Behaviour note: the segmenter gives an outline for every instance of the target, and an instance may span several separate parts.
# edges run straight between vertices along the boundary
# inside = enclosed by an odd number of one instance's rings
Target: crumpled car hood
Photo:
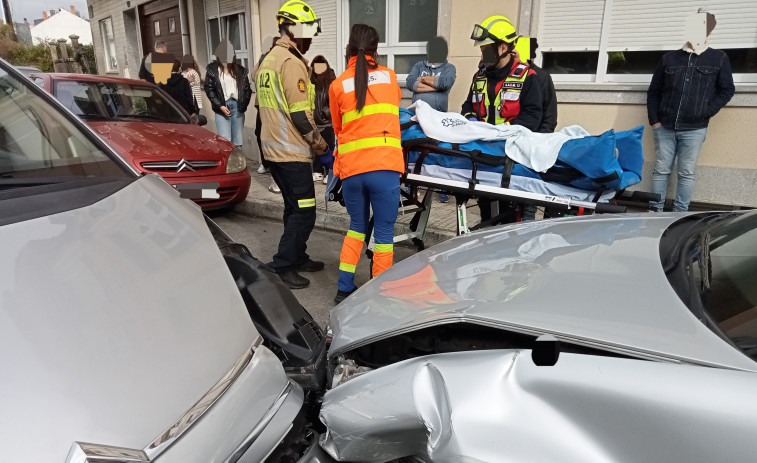
[[[326,393],[320,416],[329,431],[321,437],[321,446],[339,461],[384,462],[411,455],[435,462],[560,462],[591,463],[751,461],[757,451],[757,441],[752,437],[757,409],[754,393],[757,388],[757,374],[750,372],[629,359],[563,353],[555,366],[535,366],[529,350],[493,350],[432,355],[409,360],[364,373]]]
[[[3,461],[64,462],[74,441],[141,449],[163,433],[224,376],[258,336],[236,286],[198,207],[187,200],[179,200],[177,192],[155,175],[140,178],[114,194],[87,207],[0,227],[0,427]]]
[[[595,216],[522,223],[460,236],[410,257],[386,271],[357,291],[331,312],[330,320],[334,338],[328,355],[332,358],[353,348],[397,334],[445,323],[472,323],[530,334],[552,334],[565,341],[645,358],[658,358],[755,371],[757,365],[704,326],[688,309],[671,288],[663,271],[659,253],[659,240],[664,230],[683,215],[669,214],[626,214],[614,216]]]

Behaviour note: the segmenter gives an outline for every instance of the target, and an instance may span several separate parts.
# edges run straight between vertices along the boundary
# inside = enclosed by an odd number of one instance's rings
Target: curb
[[[239,214],[278,221],[282,221],[283,205],[274,202],[257,200],[248,198],[244,202],[240,203],[234,208],[234,212]],[[319,209],[318,208],[315,228],[332,232],[343,233],[348,229],[350,220],[346,213],[333,213]],[[438,244],[456,236],[454,232],[447,230],[427,227],[423,236],[423,241],[426,248]],[[404,224],[399,223],[395,230],[395,234],[400,234],[408,232],[409,228]],[[404,246],[413,246],[412,242],[408,241],[404,241],[396,244]]]

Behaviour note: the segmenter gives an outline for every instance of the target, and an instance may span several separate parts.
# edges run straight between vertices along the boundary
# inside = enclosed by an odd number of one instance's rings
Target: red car
[[[29,76],[33,81],[52,94],[70,110],[87,122],[89,126],[140,172],[159,174],[206,210],[230,207],[245,200],[251,181],[243,152],[230,142],[199,126],[182,107],[156,86],[143,81],[97,75],[75,74],[34,73]]]

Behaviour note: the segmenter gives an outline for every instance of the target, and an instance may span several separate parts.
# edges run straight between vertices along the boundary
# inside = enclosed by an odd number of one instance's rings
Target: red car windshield
[[[183,123],[190,122],[176,104],[153,86],[125,83],[61,80],[55,82],[53,94],[60,102],[75,114],[85,119],[102,120],[114,120],[127,121],[142,120],[154,122]]]

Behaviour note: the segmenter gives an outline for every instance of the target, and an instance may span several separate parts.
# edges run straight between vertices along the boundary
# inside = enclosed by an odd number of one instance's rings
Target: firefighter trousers
[[[311,164],[303,162],[269,162],[270,173],[280,189],[284,202],[284,211],[283,215],[284,231],[281,237],[277,253],[273,258],[273,267],[279,274],[293,269],[309,260],[307,252],[307,242],[316,222],[315,192]]]

